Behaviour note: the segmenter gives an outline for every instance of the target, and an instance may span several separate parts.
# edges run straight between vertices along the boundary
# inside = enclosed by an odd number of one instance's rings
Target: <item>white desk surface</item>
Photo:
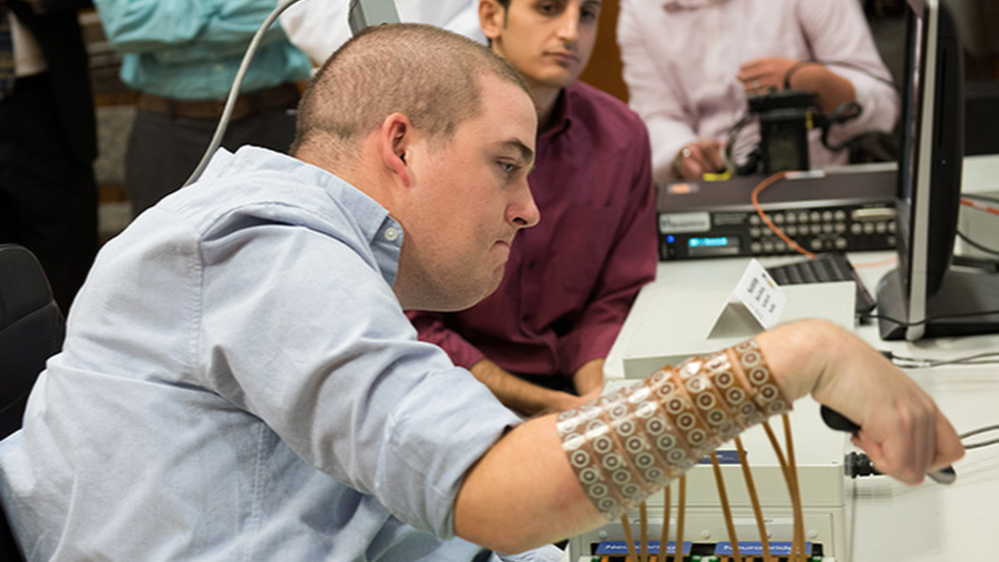
[[[873,477],[854,480],[847,494],[853,494],[850,562],[882,562],[888,560],[904,560],[908,562],[951,562],[963,559],[992,559],[996,557],[995,539],[999,534],[999,445],[968,451],[965,458],[954,465],[959,477],[954,485],[945,486],[929,482],[917,487],[910,487],[885,477]],[[945,366],[907,371],[917,383],[930,393],[960,433],[988,425],[999,424],[999,365],[983,366]],[[681,293],[696,298],[698,292],[732,290],[750,258],[725,258],[713,260],[692,260],[660,263],[656,280],[642,291],[651,295]],[[877,348],[905,356],[940,359],[955,358],[991,350],[999,351],[999,335],[936,339],[914,342],[885,342],[880,340],[876,324],[855,327],[857,334]],[[964,181],[965,191],[999,190],[999,156],[966,158]],[[894,266],[891,252],[869,252],[849,255],[869,291],[875,292],[877,281]],[[624,376],[621,351],[628,337],[627,330],[623,330],[604,368],[608,379]],[[765,266],[801,259],[790,256],[760,259]],[[982,438],[999,437],[998,432]],[[882,262],[872,268],[867,265]]]

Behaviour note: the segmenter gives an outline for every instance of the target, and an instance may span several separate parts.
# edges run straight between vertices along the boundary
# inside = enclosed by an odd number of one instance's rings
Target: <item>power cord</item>
[[[299,0],[282,0],[267,16],[253,37],[245,53],[231,87],[227,100],[213,136],[200,161],[192,173],[185,182],[184,186],[189,185],[197,180],[204,171],[215,152],[221,144],[237,101],[241,85],[253,58],[267,31],[284,11]]]
[[[999,310],[987,310],[985,311],[979,311],[964,313],[957,313],[925,318],[921,320],[913,322],[908,322],[895,318],[881,314],[868,314],[863,317],[863,321],[882,319],[903,327],[908,327],[917,326],[941,320],[945,320],[986,316],[995,315],[999,314]]]

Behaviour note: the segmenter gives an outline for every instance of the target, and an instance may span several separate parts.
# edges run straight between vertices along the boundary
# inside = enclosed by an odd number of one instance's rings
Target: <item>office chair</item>
[[[47,279],[39,262],[26,248],[15,244],[0,244],[0,439],[20,429],[28,395],[38,374],[43,370],[46,360],[61,349],[65,331],[63,316],[53,298]],[[0,512],[0,560],[22,560],[6,519],[6,515]]]

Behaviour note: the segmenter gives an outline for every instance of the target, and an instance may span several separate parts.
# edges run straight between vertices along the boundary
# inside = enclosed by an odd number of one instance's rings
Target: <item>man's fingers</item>
[[[946,467],[959,460],[965,455],[965,449],[956,431],[948,419],[939,412],[936,419],[937,427],[936,435],[937,439],[935,455],[930,468],[934,470]]]

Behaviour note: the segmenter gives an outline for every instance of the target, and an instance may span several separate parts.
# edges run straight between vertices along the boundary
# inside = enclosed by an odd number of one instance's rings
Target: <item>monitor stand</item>
[[[940,289],[927,303],[925,329],[922,338],[983,334],[999,332],[999,274],[953,269],[947,271]],[[883,340],[900,340],[906,337],[906,326],[888,318],[908,323],[906,303],[898,270],[888,272],[879,283],[877,294],[878,307],[877,311],[880,335]],[[989,314],[977,314],[982,312],[992,312]]]

